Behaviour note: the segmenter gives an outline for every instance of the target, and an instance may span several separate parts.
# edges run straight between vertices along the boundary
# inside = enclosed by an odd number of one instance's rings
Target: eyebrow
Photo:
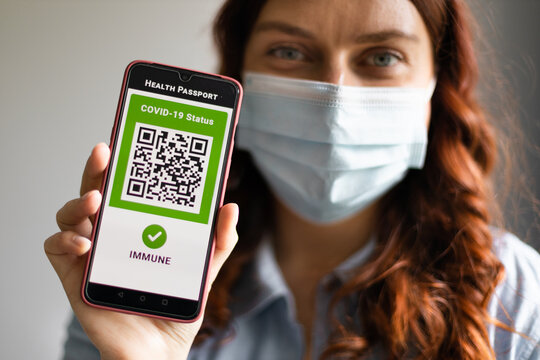
[[[399,38],[411,41],[419,42],[418,36],[395,29],[391,29],[378,32],[363,34],[360,35],[355,38],[355,42],[360,43],[369,43],[386,41],[392,39]],[[279,31],[286,34],[311,39],[315,38],[314,34],[302,28],[279,21],[268,21],[257,25],[252,32],[275,31]]]
[[[274,30],[282,32],[291,35],[311,39],[315,38],[314,34],[302,28],[288,24],[283,22],[275,21],[268,21],[262,23],[258,25],[254,28],[253,32],[269,31]]]
[[[407,33],[400,30],[393,29],[389,30],[386,30],[378,32],[372,33],[363,34],[356,37],[355,42],[360,43],[381,42],[392,39],[397,38],[403,39],[416,42],[420,41],[418,37],[414,34]]]

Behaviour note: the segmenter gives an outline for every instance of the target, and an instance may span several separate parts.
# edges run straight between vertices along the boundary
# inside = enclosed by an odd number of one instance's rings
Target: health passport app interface
[[[224,161],[220,161],[226,150],[232,112],[231,108],[128,88],[125,100],[124,110],[117,134],[117,139],[106,191],[106,204],[103,208],[99,232],[89,280],[94,283],[194,300],[199,298],[211,231],[211,218],[216,206],[219,183]],[[147,86],[164,86],[159,84],[146,81]]]

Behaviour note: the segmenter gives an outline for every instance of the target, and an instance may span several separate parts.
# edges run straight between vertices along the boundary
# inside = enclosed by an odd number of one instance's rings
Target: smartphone
[[[102,203],[96,215],[92,237],[92,248],[88,260],[82,288],[83,301],[92,306],[186,322],[194,321],[200,316],[206,296],[208,269],[213,251],[216,217],[223,200],[233,143],[233,139],[242,97],[242,89],[239,83],[231,78],[145,61],[136,61],[127,65],[110,143],[111,155],[102,186]]]

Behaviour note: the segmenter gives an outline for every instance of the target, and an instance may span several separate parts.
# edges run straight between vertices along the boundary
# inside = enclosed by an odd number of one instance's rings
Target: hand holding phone
[[[44,248],[49,259],[61,281],[74,312],[88,336],[101,353],[103,359],[121,355],[125,358],[159,358],[158,354],[175,354],[180,359],[187,357],[192,342],[202,323],[202,318],[192,323],[181,323],[113,312],[88,306],[82,300],[80,291],[90,244],[89,238],[92,231],[91,217],[96,213],[101,201],[100,189],[104,171],[109,157],[109,148],[104,144],[99,144],[93,150],[87,162],[81,183],[81,197],[68,202],[58,211],[57,220],[61,232],[54,234],[45,241]],[[209,284],[213,282],[219,270],[233,249],[237,239],[235,228],[239,210],[235,204],[227,204],[221,208],[217,223],[215,249],[209,272]]]
[[[128,65],[111,142],[112,155],[104,144],[95,147],[87,163],[81,186],[81,198],[70,201],[57,213],[57,220],[61,231],[45,241],[45,250],[63,285],[73,308],[85,331],[104,357],[112,353],[132,354],[173,353],[186,355],[201,324],[207,285],[213,281],[235,244],[238,209],[234,204],[225,205],[216,216],[222,201],[238,108],[242,90],[234,81],[218,76],[144,62],[136,62]],[[141,180],[142,175],[137,173],[137,144],[144,147],[154,140],[166,145],[173,143],[186,147],[192,152],[192,157],[182,154],[192,172],[186,175],[197,184],[188,189],[176,185],[176,194],[166,187],[165,196],[152,199],[149,193],[143,202],[132,197],[142,195],[141,186],[130,185],[130,180]],[[163,291],[156,291],[152,282],[125,276],[91,278],[94,257],[89,258],[90,238],[94,239],[91,255],[95,255],[96,243],[103,244],[97,274],[118,273],[149,276]],[[178,272],[178,267],[169,274],[167,257],[179,260],[183,252],[189,253],[194,261],[182,267],[198,271]],[[136,237],[118,230],[110,231],[110,227],[122,222],[145,228]],[[130,262],[127,271],[110,250],[112,245],[123,247]],[[164,164],[154,158],[169,150],[161,148],[153,159],[145,158],[142,164],[153,163]],[[111,308],[126,312],[149,315],[155,318],[135,316],[100,309]],[[170,177],[164,179],[158,168],[159,175],[149,177],[170,186]],[[165,299],[170,303],[145,302],[143,297]],[[166,242],[171,245],[165,253],[157,252]],[[198,250],[193,252],[188,241],[198,243]],[[187,325],[163,320],[194,321]],[[150,254],[141,259],[137,247]],[[104,233],[99,231],[103,222],[109,227]],[[153,349],[151,344],[161,344],[164,349]],[[119,209],[123,216],[109,216]],[[185,280],[171,282],[160,277]],[[167,225],[154,228],[156,221]],[[132,286],[122,287],[126,280]],[[190,232],[195,225],[200,231]],[[137,267],[142,262],[146,268]]]

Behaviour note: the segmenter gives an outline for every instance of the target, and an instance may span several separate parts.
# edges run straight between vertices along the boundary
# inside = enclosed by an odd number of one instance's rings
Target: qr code
[[[199,213],[209,159],[212,138],[208,136],[145,124],[136,123],[133,137],[133,141],[128,161],[125,179],[121,199],[134,202],[194,213]]]

